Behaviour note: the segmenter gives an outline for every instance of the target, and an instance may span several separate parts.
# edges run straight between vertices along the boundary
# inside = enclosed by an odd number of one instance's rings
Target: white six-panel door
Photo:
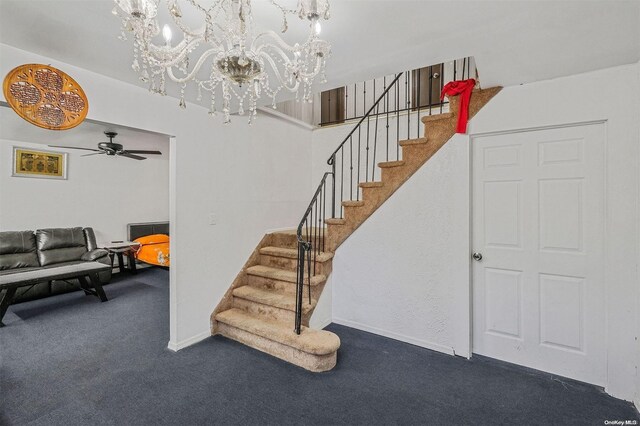
[[[604,124],[578,126],[477,137],[472,139],[472,217],[472,250],[483,255],[480,261],[472,260],[473,294],[473,352],[479,354],[604,386],[606,377],[605,340],[605,290],[603,282],[604,244]]]

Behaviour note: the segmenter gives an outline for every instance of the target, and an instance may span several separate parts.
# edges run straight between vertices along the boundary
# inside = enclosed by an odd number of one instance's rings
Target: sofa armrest
[[[104,249],[94,249],[82,255],[81,260],[86,261],[98,261],[105,260],[102,258],[107,258],[108,260],[108,251]],[[104,263],[106,262],[102,262],[100,263]]]

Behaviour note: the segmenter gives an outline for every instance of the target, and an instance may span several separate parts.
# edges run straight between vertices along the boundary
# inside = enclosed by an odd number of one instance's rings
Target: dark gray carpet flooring
[[[0,329],[0,424],[61,425],[147,425],[170,424],[191,425],[214,424],[271,425],[339,424],[360,425],[424,424],[515,425],[533,424],[556,425],[603,425],[605,420],[638,420],[638,414],[630,403],[615,399],[595,387],[487,359],[475,358],[470,361],[441,354],[342,326],[333,325],[328,328],[342,338],[338,367],[329,373],[313,374],[227,339],[217,336],[176,353],[167,350],[168,334],[168,271],[148,268],[135,276],[116,277],[113,284],[104,287],[111,301],[101,304],[79,292],[12,306],[5,318],[7,327]]]

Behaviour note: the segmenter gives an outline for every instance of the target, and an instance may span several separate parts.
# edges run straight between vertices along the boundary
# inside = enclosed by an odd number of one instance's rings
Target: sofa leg
[[[11,288],[7,288],[4,293],[0,301],[0,327],[4,327],[2,320],[8,308],[12,301],[17,289],[15,286]]]
[[[92,273],[89,275],[91,282],[91,283],[102,303],[103,302],[109,301],[103,289],[101,284],[97,273]]]

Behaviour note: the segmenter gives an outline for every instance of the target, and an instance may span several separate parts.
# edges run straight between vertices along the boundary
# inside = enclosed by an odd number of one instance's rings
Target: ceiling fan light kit
[[[48,145],[51,147],[83,150],[88,151],[92,151],[92,153],[82,155],[83,157],[97,155],[120,156],[137,160],[144,160],[147,158],[136,154],[155,155],[162,155],[161,151],[151,150],[125,150],[122,144],[113,142],[113,139],[117,136],[116,132],[105,131],[104,134],[109,138],[109,142],[102,142],[98,143],[98,149],[64,146]]]
[[[270,97],[274,109],[277,94],[284,89],[297,94],[302,88],[302,102],[312,102],[312,84],[317,76],[321,74],[323,83],[326,60],[330,53],[330,44],[319,38],[321,27],[320,21],[329,19],[329,0],[299,0],[296,9],[289,9],[275,0],[268,0],[275,12],[281,16],[282,24],[280,31],[286,33],[289,26],[289,17],[293,16],[307,24],[309,28],[307,37],[299,43],[288,44],[273,30],[255,33],[251,0],[212,0],[205,3],[201,0],[115,0],[114,14],[122,19],[121,39],[127,40],[127,33],[132,34],[134,56],[132,67],[144,82],[149,82],[149,91],[165,95],[167,78],[181,87],[180,107],[185,108],[184,94],[187,83],[196,84],[199,101],[205,91],[210,94],[211,105],[209,113],[215,116],[217,108],[216,94],[220,98],[225,123],[229,123],[233,99],[239,115],[243,115],[247,109],[250,123],[257,113],[257,101],[263,93]],[[158,8],[165,3],[172,26],[182,32],[182,39],[174,45],[172,41],[175,37],[168,23],[162,29],[158,20]],[[203,18],[200,28],[191,28],[183,17],[188,10]],[[162,38],[161,43],[153,42],[157,38]]]

